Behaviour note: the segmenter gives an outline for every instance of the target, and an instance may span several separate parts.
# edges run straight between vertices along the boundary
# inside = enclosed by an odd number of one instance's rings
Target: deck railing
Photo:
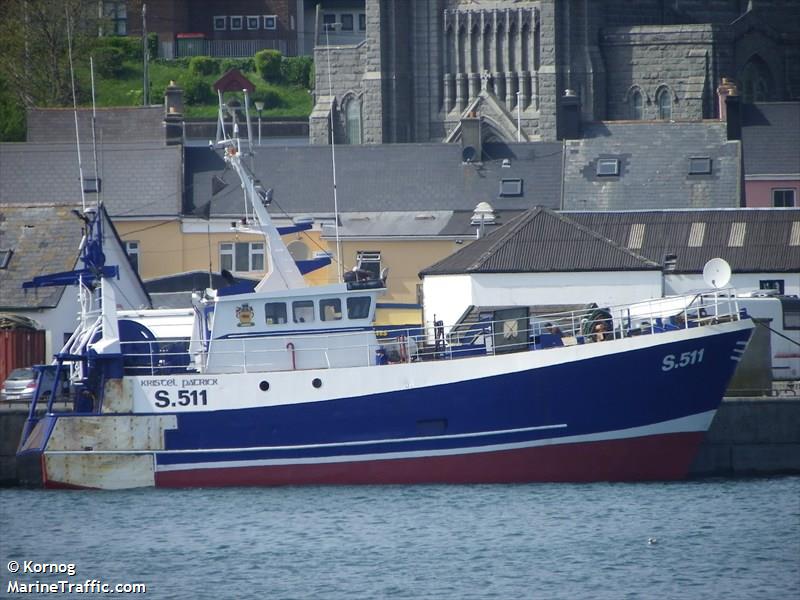
[[[329,368],[337,364],[337,357],[348,356],[350,365],[361,366],[435,360],[448,360],[474,356],[538,350],[616,340],[702,326],[742,318],[734,294],[716,292],[657,299],[630,305],[534,315],[513,319],[478,321],[447,328],[440,324],[424,328],[423,333],[395,331],[395,338],[368,344],[363,344],[363,333],[319,334],[312,332],[233,339],[212,339],[207,350],[190,356],[188,339],[160,339],[156,341],[123,342],[122,349],[125,359],[126,373],[134,375],[153,375],[204,370],[208,353],[212,353],[226,365],[225,372],[250,372],[312,368]],[[265,349],[262,344],[266,339],[271,347]]]

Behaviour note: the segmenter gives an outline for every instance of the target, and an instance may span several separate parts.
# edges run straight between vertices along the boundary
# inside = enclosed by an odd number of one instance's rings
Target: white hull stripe
[[[480,432],[435,436],[425,436],[405,438],[395,438],[319,444],[305,444],[285,446],[265,446],[229,448],[207,448],[197,449],[163,450],[158,451],[159,454],[185,454],[235,452],[278,451],[316,449],[394,443],[404,443],[436,439],[436,440],[470,438],[519,433],[534,431],[566,428],[567,424],[551,425]],[[122,451],[109,450],[105,451],[96,451],[95,454],[151,453],[148,451]],[[84,452],[79,450],[65,451],[51,451],[49,454],[79,454]]]
[[[157,472],[205,469],[336,463],[357,462],[411,458],[424,458],[514,450],[544,446],[550,446],[627,439],[674,433],[695,432],[706,432],[717,410],[714,410],[651,425],[614,431],[514,443],[446,449],[339,456],[300,458],[205,462],[161,465],[156,465]],[[436,440],[435,436],[415,439]],[[234,449],[235,453],[252,449]],[[215,450],[212,452],[223,452],[226,450]],[[298,446],[289,448],[302,448]]]

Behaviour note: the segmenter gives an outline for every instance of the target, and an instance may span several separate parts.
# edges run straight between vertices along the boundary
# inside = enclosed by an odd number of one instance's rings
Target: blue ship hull
[[[626,348],[625,340],[592,346],[618,349],[599,356],[575,359],[569,347],[517,355],[547,355],[550,363],[486,377],[464,375],[446,383],[358,395],[358,380],[352,380],[353,395],[315,401],[285,402],[280,397],[253,408],[135,414],[130,419],[174,418],[174,423],[163,431],[163,447],[157,450],[93,448],[89,451],[59,450],[46,442],[58,421],[87,418],[79,415],[50,415],[41,424],[40,445],[24,451],[42,457],[43,483],[50,487],[93,487],[91,477],[79,481],[62,468],[63,461],[90,454],[115,460],[135,459],[152,465],[152,486],[191,486],[376,483],[573,481],[678,479],[685,477],[751,333],[749,321],[715,326],[687,340],[680,333],[652,335],[650,346]],[[506,361],[508,355],[441,362],[437,367],[469,373],[485,360]],[[299,383],[320,376],[324,387],[337,374],[332,371],[293,372]],[[384,370],[390,388],[393,370],[416,369],[417,364],[367,368]],[[356,378],[360,369],[341,370]]]

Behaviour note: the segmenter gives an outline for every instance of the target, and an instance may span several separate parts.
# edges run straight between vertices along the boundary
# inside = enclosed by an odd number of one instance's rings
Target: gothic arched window
[[[346,136],[346,143],[351,144],[362,144],[362,125],[361,102],[359,98],[351,97],[347,103],[345,109],[345,114],[346,126],[345,130]]]
[[[672,98],[669,89],[665,87],[660,89],[656,96],[656,100],[658,108],[658,118],[662,120],[671,120],[672,116]]]
[[[630,98],[631,108],[631,118],[634,120],[643,120],[643,97],[641,91],[637,88],[632,91]]]
[[[772,99],[772,78],[770,70],[767,64],[757,54],[748,61],[743,70],[741,75],[742,85],[742,98],[744,102],[749,103],[767,101]]]

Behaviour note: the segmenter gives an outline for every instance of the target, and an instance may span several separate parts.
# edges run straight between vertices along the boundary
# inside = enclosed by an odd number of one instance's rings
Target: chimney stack
[[[165,119],[164,117],[166,141],[167,145],[181,144],[183,140],[183,125],[184,121],[183,112],[183,108],[182,89],[172,80],[165,90],[164,107],[165,105]]]
[[[472,112],[461,119],[461,137],[464,162],[482,162],[481,118],[476,112]],[[466,148],[474,148],[474,156],[467,156],[471,153]]]
[[[723,77],[717,90],[719,105],[719,120],[727,123],[727,138],[730,140],[741,140],[741,121],[740,98],[737,86],[733,80]]]
[[[560,106],[557,138],[561,140],[579,139],[581,134],[581,126],[580,99],[573,89],[566,89],[560,100]]]

